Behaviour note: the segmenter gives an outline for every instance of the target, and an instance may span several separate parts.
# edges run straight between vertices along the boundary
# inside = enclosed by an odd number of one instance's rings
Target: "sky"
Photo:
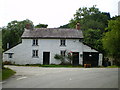
[[[73,18],[73,14],[75,14],[77,9],[79,9],[81,7],[92,7],[93,5],[97,5],[97,9],[98,7],[100,11],[105,12],[109,12],[111,16],[112,17],[116,15],[118,15],[118,3],[120,0],[0,0],[0,27],[6,26],[8,23],[14,20],[22,21],[23,20],[28,19],[32,21],[33,21],[34,25],[36,25],[40,23],[43,24],[48,24],[48,28],[55,28],[60,26],[69,23],[69,21]]]

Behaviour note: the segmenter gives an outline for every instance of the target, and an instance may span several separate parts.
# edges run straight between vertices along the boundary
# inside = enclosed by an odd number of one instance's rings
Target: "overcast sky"
[[[60,26],[68,23],[71,18],[73,18],[73,14],[75,14],[76,10],[81,7],[92,7],[93,5],[97,5],[97,9],[98,7],[100,11],[105,12],[110,12],[111,16],[119,15],[118,14],[118,1],[120,1],[120,0],[0,0],[0,27],[5,26],[6,26],[8,22],[15,20],[21,21],[27,19],[33,21],[34,25],[36,25],[40,23],[44,24],[48,24],[48,27],[51,28],[59,27]]]

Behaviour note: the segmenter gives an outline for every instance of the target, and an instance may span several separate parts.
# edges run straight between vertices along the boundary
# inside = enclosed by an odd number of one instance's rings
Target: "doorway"
[[[73,61],[72,62],[73,66],[78,66],[79,64],[79,52],[73,52]]]
[[[49,65],[50,57],[50,52],[43,52],[43,65]]]

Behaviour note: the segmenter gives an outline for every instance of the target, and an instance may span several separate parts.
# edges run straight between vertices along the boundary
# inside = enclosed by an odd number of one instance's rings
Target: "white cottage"
[[[99,53],[99,52],[84,44],[83,43],[82,41],[83,37],[82,31],[80,29],[80,25],[78,25],[77,24],[76,29],[69,29],[51,28],[41,28],[29,29],[25,29],[25,30],[21,38],[22,38],[22,43],[21,43],[14,47],[8,50],[3,53],[3,61],[11,61],[12,63],[19,64],[54,64],[58,64],[62,63],[54,58],[55,54],[61,54],[63,55],[67,53],[65,52],[72,52],[73,55],[75,55],[77,56],[73,58],[72,64],[75,65],[83,65],[87,63],[90,64],[92,64],[92,66],[101,66],[102,64],[102,54]]]

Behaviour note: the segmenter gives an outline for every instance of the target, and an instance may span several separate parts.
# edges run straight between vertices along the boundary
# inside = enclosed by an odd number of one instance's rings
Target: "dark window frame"
[[[60,42],[60,46],[66,46],[66,40],[65,39],[61,39]]]
[[[13,53],[8,53],[8,58],[13,58]]]
[[[60,55],[65,56],[66,54],[66,50],[61,50],[60,53]]]
[[[38,46],[38,39],[33,39],[32,44],[34,46]]]
[[[39,57],[38,54],[38,50],[32,50],[32,57],[34,58],[38,58]]]

